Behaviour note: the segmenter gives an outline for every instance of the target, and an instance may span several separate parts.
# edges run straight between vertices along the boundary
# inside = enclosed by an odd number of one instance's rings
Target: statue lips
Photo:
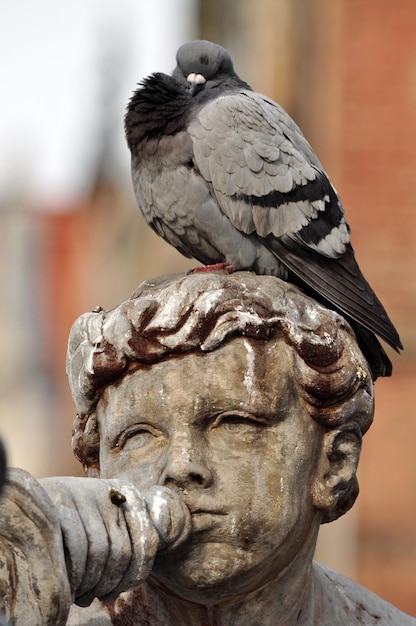
[[[228,513],[225,507],[218,506],[218,504],[213,505],[207,504],[208,505],[201,504],[197,506],[186,502],[191,514],[192,526],[192,532],[195,533],[214,530],[222,526],[223,519]]]

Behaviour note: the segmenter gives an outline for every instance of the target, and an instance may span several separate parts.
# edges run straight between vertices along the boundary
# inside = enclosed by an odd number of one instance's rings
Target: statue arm
[[[108,601],[114,600],[121,592],[138,585],[145,580],[151,571],[157,550],[177,546],[189,535],[191,525],[189,511],[176,493],[167,488],[153,487],[142,494],[131,484],[114,479],[64,477],[35,479],[22,470],[10,470],[6,488],[0,502],[0,610],[17,626],[32,623],[59,626],[66,623],[72,602],[87,607],[95,597]]]
[[[0,611],[16,626],[23,626],[29,623],[60,626],[66,623],[71,603],[71,592],[66,570],[62,534],[56,508],[39,482],[23,470],[13,469],[8,471],[6,484],[0,500]]]

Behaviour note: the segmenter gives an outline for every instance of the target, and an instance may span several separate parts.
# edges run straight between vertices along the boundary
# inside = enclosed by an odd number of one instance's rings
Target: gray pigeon
[[[136,198],[145,218],[154,231],[188,257],[193,257],[205,265],[226,264],[236,269],[277,276],[300,286],[318,301],[342,313],[352,325],[375,378],[392,374],[392,366],[375,333],[398,351],[402,348],[399,336],[383,307],[359,269],[350,242],[350,228],[345,220],[343,207],[321,164],[296,124],[280,106],[265,96],[254,92],[235,72],[228,52],[217,44],[199,40],[184,44],[177,52],[177,65],[171,76],[157,72],[143,81],[130,100],[125,117],[125,132],[132,159],[132,175]]]

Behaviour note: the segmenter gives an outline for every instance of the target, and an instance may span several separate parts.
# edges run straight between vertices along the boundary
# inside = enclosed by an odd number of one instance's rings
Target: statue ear
[[[357,424],[349,424],[339,428],[325,432],[315,474],[312,485],[312,496],[314,507],[322,512],[322,523],[332,521],[341,516],[351,508],[358,494],[358,483],[356,475],[361,450],[362,436]]]

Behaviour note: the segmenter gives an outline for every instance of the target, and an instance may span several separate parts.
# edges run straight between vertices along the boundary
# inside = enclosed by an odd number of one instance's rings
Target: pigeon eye
[[[209,64],[209,60],[207,55],[201,55],[200,58],[200,63],[207,66]]]

